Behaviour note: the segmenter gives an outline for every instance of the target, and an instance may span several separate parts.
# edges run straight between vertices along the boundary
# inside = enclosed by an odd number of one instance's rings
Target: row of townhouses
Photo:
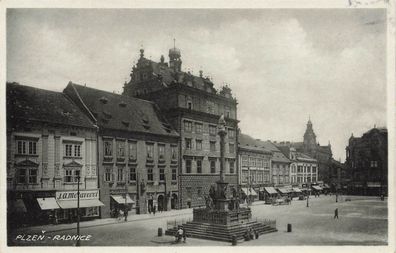
[[[84,219],[115,217],[123,209],[135,214],[147,213],[154,209],[161,211],[202,206],[211,186],[218,180],[220,169],[220,142],[217,125],[220,116],[224,115],[226,123],[225,175],[229,193],[238,188],[247,199],[264,199],[280,193],[289,193],[311,188],[320,190],[324,187],[335,187],[337,179],[332,180],[325,172],[332,166],[343,167],[332,159],[331,146],[319,146],[310,119],[302,143],[261,141],[240,132],[237,117],[237,101],[228,85],[216,90],[212,81],[200,71],[199,77],[181,70],[181,54],[179,49],[173,47],[169,52],[169,62],[165,62],[163,55],[158,63],[146,58],[142,48],[137,64],[133,66],[130,81],[124,84],[122,95],[96,89],[70,82],[62,92],[49,91],[13,83],[7,83],[7,204],[10,226],[27,223],[70,222],[77,218],[77,201]]]

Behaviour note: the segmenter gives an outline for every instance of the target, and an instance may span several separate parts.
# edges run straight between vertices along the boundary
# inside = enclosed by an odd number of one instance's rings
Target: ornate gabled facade
[[[238,126],[237,113],[237,101],[232,95],[230,87],[225,86],[219,92],[214,88],[214,84],[208,77],[204,77],[202,70],[198,76],[182,71],[181,50],[172,47],[169,51],[169,63],[166,63],[162,55],[159,62],[155,62],[144,57],[144,50],[140,50],[140,57],[136,65],[132,67],[131,80],[124,85],[124,95],[141,98],[154,101],[180,135],[179,152],[181,166],[179,171],[180,203],[183,208],[204,205],[204,195],[208,192],[210,187],[218,178],[220,163],[220,139],[217,133],[217,126],[220,115],[224,114],[226,122],[227,133],[226,140],[226,179],[230,184],[230,188],[237,186],[236,160],[237,138],[236,130]]]
[[[78,177],[80,177],[80,188],[81,204],[85,207],[80,210],[83,219],[99,217],[99,206],[103,205],[99,200],[99,193],[97,181],[96,144],[96,129],[90,119],[86,116],[62,93],[39,89],[14,83],[7,83],[7,195],[8,221],[11,228],[23,224],[32,224],[55,223],[64,221],[69,222],[75,221],[77,214],[77,199]]]

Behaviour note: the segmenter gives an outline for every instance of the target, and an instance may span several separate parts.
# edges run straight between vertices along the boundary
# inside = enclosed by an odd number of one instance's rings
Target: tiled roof
[[[296,152],[296,159],[299,160],[308,161],[317,162],[317,160],[313,158],[306,154],[300,152]]]
[[[162,85],[166,87],[170,85],[175,82],[187,85],[191,81],[191,86],[205,91],[209,88],[213,94],[217,92],[209,78],[204,77],[196,76],[188,72],[178,71],[175,72],[173,68],[170,67],[165,64],[158,63],[143,57],[139,59],[139,65],[151,65],[153,72],[157,77],[162,79]]]
[[[271,159],[272,161],[277,162],[285,162],[290,163],[291,161],[270,141],[262,141],[254,138],[248,135],[244,134],[241,133],[238,138],[239,142],[239,145],[243,144],[246,145],[262,148],[272,153],[273,155]]]
[[[87,116],[63,93],[46,90],[22,85],[15,83],[7,83],[6,100],[7,98],[7,117],[11,122],[15,120],[20,122],[25,120],[32,121],[36,121],[67,125],[81,127],[94,128],[93,124]]]
[[[69,83],[63,92],[66,94],[78,104],[82,107],[86,106],[89,111],[97,121],[98,126],[102,128],[127,131],[147,133],[177,137],[178,134],[161,114],[155,103],[140,99],[112,93],[72,83]],[[83,104],[79,101],[82,100]]]

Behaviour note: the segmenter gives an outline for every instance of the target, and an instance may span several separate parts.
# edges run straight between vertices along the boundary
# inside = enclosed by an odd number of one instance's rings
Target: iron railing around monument
[[[276,220],[266,219],[257,218],[253,218],[253,220],[255,220],[257,222],[261,223],[265,225],[267,225],[272,228],[276,228]]]
[[[192,221],[191,217],[186,219],[177,219],[167,220],[166,222],[166,226],[167,230],[174,228],[176,228],[181,225],[186,224],[188,222]]]

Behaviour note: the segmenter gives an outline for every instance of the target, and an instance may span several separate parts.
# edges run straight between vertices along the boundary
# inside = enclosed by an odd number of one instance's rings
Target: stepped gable
[[[17,83],[7,83],[6,93],[7,113],[7,122],[11,122],[15,121],[19,123],[27,122],[31,121],[51,123],[57,124],[90,128],[94,128],[93,122],[63,93],[57,92],[21,85]]]
[[[74,100],[80,102],[80,107],[88,109],[86,110],[96,122],[99,127],[116,130],[147,133],[176,137],[178,137],[178,134],[161,114],[159,108],[153,102],[108,92],[76,84],[70,82],[63,92]]]

